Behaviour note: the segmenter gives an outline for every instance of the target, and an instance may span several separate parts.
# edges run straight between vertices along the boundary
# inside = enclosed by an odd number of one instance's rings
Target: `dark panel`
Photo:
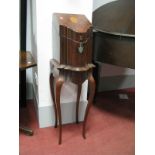
[[[94,33],[94,57],[93,55],[94,61],[97,61],[105,63],[109,63],[114,65],[123,66],[121,67],[135,68],[135,38],[133,37],[127,37],[112,35],[106,34],[102,32],[98,32]]]
[[[131,68],[135,67],[134,61],[135,63],[135,9],[135,0],[116,0],[118,1],[111,2],[104,5],[100,7],[96,10],[93,13],[93,25],[94,29],[98,32],[94,32],[94,38],[93,42],[94,46],[94,55],[93,57],[94,61],[97,61],[105,63],[109,63],[115,65]]]
[[[20,50],[24,51],[25,49],[26,51],[26,21],[27,7],[27,0],[20,0]]]
[[[20,0],[20,51],[26,51],[26,22],[27,6],[27,0]],[[20,106],[26,106],[26,70],[22,70],[24,71],[20,71],[19,76],[20,76],[19,79],[19,98]]]
[[[93,27],[98,30],[108,32],[114,32],[124,34],[135,34],[135,0],[116,0],[118,1],[111,2],[104,5],[99,8],[93,12]]]

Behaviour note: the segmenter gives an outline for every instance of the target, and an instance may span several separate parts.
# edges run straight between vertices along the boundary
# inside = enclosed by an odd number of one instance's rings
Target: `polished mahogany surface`
[[[92,25],[91,24],[87,18],[86,19],[85,15],[77,14],[73,14],[59,13],[55,13],[54,12],[53,17],[57,18],[57,22],[58,22],[60,26],[66,27],[66,28],[78,33],[83,33],[87,32]]]
[[[59,35],[60,39],[60,51],[57,52],[60,52],[60,58],[57,58],[53,57],[61,64],[66,65],[68,66],[64,66],[64,70],[65,69],[77,70],[82,70],[79,68],[77,69],[77,67],[88,67],[92,60],[92,26],[88,20],[84,15],[74,14],[55,13],[53,16],[53,21],[54,25],[53,25],[57,31],[57,35]]]
[[[20,55],[19,60],[19,69],[22,70],[32,67],[37,65],[35,61],[34,60],[33,56],[32,55],[29,51],[20,51],[19,54]]]

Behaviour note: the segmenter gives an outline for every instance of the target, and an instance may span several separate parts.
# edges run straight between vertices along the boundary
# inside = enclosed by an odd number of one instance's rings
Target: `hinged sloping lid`
[[[77,14],[72,14],[58,13],[54,13],[53,16],[56,17],[59,24],[60,25],[70,29],[73,31],[77,32],[78,33],[86,33],[91,26],[91,24],[87,18],[86,19],[85,15]]]

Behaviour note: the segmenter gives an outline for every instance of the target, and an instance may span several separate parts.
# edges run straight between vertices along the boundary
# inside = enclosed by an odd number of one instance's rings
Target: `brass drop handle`
[[[83,42],[80,42],[79,44],[78,51],[81,55],[83,53],[84,45],[83,47]]]

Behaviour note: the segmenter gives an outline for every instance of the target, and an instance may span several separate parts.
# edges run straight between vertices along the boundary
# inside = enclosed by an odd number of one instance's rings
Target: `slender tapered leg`
[[[84,120],[83,125],[83,138],[85,139],[86,138],[85,133],[86,124],[87,120],[88,113],[90,108],[92,104],[95,93],[95,88],[96,86],[95,81],[91,73],[90,74],[88,77],[88,82],[89,90],[89,94],[88,103],[86,108]]]
[[[76,110],[76,123],[79,123],[78,118],[79,107],[79,103],[81,92],[82,84],[78,84],[78,88],[77,97]]]
[[[93,70],[93,76],[95,80],[96,85],[94,99],[93,100],[93,104],[97,103],[96,102],[98,90],[99,84],[99,74],[100,70],[99,65],[97,62],[92,62],[95,64],[95,68]]]
[[[64,79],[61,77],[59,77],[56,81],[56,101],[57,109],[59,124],[59,142],[57,143],[61,144],[62,138],[62,124],[61,113],[60,98],[61,89],[64,82]]]
[[[52,73],[51,72],[50,79],[50,86],[51,94],[53,101],[55,114],[55,129],[57,126],[57,119],[58,121],[57,114],[57,109],[55,99],[54,86],[54,77]]]

